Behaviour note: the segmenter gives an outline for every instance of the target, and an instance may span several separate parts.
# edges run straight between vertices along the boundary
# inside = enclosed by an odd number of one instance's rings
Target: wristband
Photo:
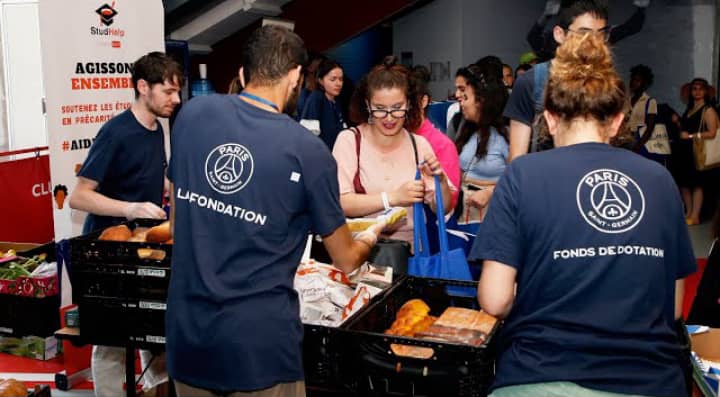
[[[382,192],[381,195],[383,205],[385,210],[387,210],[391,208],[389,200],[388,195],[386,192]]]

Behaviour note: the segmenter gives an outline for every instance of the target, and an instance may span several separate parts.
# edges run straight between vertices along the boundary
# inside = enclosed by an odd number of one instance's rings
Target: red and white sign
[[[50,173],[48,155],[41,155],[36,157],[13,161],[0,162],[0,204],[2,220],[0,230],[0,241],[26,242],[33,243],[46,243],[53,240],[52,204],[53,196],[53,191],[50,186]],[[57,196],[64,200],[64,194],[61,190]]]
[[[76,184],[76,173],[85,158],[100,127],[110,119],[130,106],[134,98],[131,76],[132,64],[141,56],[152,51],[164,51],[164,14],[161,0],[39,0],[40,28],[43,65],[43,79],[46,96],[47,124],[52,182],[49,191],[64,185],[70,196]],[[81,234],[85,212],[71,210],[66,204],[63,208],[53,206],[56,241]]]

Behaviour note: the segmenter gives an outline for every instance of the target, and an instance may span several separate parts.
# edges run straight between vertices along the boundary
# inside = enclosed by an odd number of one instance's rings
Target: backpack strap
[[[550,61],[536,64],[532,69],[534,74],[533,99],[535,114],[535,122],[532,124],[537,124],[538,117],[544,109],[544,93],[548,82],[550,65]],[[530,153],[537,152],[539,149],[539,140],[540,142],[539,132],[535,126],[533,125],[528,151]]]
[[[358,128],[354,127],[349,128],[353,133],[355,137],[356,147],[357,167],[355,175],[354,174],[353,185],[356,194],[366,194],[366,191],[360,180],[360,154],[361,134]]]
[[[542,112],[544,109],[544,95],[545,89],[547,85],[549,75],[550,65],[550,61],[539,63],[533,67],[534,73],[533,99],[536,113]]]

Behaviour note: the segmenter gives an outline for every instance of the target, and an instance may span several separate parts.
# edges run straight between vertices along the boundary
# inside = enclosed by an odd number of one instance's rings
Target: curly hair
[[[651,68],[647,66],[642,64],[634,65],[630,70],[630,76],[637,76],[641,78],[645,83],[646,87],[650,87],[654,81],[654,75]]]
[[[455,143],[458,154],[476,132],[479,139],[475,156],[482,159],[487,153],[487,148],[491,133],[491,128],[495,128],[507,142],[507,132],[502,117],[502,113],[508,98],[508,92],[502,81],[492,74],[488,75],[481,66],[474,64],[466,68],[468,78],[467,80],[468,86],[472,87],[480,116],[479,123],[466,120],[458,134]]]
[[[361,80],[352,96],[350,105],[349,116],[351,122],[357,124],[367,123],[369,116],[368,104],[375,91],[383,89],[391,89],[396,88],[401,90],[406,96],[408,103],[408,110],[404,124],[406,130],[414,132],[420,127],[422,120],[422,111],[418,97],[414,91],[414,86],[410,84],[409,73],[407,68],[397,63],[397,58],[393,56],[387,56],[382,63],[376,66]]]
[[[626,87],[614,67],[612,55],[608,46],[603,39],[591,34],[572,35],[558,48],[556,56],[553,61],[545,94],[545,109],[551,113],[557,115],[566,122],[579,118],[596,120],[603,127],[607,126],[613,117],[624,112],[626,104]]]

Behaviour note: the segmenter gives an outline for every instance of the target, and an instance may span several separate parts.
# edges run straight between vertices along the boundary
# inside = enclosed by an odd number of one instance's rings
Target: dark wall
[[[312,0],[295,0],[287,5],[279,18],[295,21],[295,31],[304,39],[307,49],[318,52],[323,52],[349,39],[406,9],[419,1],[415,0],[352,0],[334,1]],[[208,77],[219,91],[224,91],[233,77],[237,74],[241,56],[240,52],[246,39],[253,30],[260,26],[258,22],[213,46],[213,52],[202,59],[202,63],[208,63]],[[194,64],[201,63],[198,58],[193,60]],[[192,70],[198,70],[195,65]]]

